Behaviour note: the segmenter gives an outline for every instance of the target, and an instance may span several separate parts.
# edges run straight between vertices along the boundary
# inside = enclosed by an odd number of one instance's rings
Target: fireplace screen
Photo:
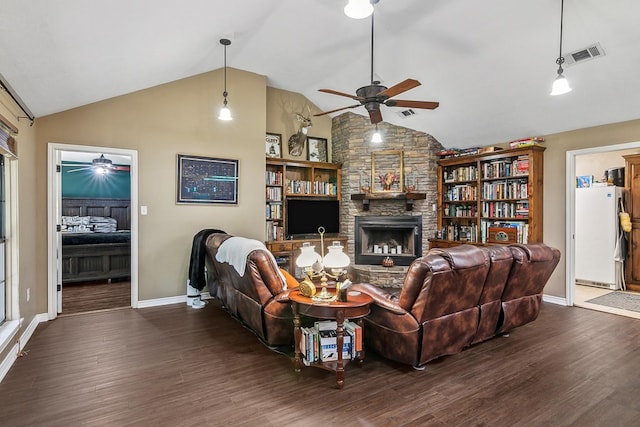
[[[355,220],[355,263],[363,265],[380,265],[385,257],[389,257],[393,259],[395,265],[409,265],[413,260],[422,255],[422,216],[357,216]]]

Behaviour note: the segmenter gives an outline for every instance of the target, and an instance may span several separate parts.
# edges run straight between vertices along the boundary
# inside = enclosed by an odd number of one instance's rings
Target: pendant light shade
[[[220,39],[220,44],[224,45],[224,84],[223,99],[224,97],[223,106],[221,109],[219,114],[218,119],[224,121],[228,121],[232,120],[231,112],[228,106],[227,98],[228,94],[227,89],[227,78],[226,49],[232,42],[228,39]]]
[[[373,13],[373,6],[369,0],[349,0],[347,5],[344,8],[344,14],[353,19],[363,19],[369,16]]]
[[[564,0],[561,0],[561,9],[560,32],[559,55],[556,61],[558,65],[557,76],[553,84],[551,93],[549,94],[554,96],[559,95],[566,94],[572,90],[567,80],[563,75],[563,71],[562,64],[566,61],[562,55],[563,22],[563,14],[564,6],[563,8]]]
[[[378,129],[377,122],[375,126],[375,131],[372,136],[371,141],[373,143],[380,143],[382,142],[382,138],[381,134]]]

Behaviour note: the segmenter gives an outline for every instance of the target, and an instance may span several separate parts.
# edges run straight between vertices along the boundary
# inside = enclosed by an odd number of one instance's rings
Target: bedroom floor
[[[67,315],[119,308],[127,308],[131,306],[131,286],[130,281],[113,281],[110,283],[107,281],[97,281],[95,282],[86,282],[67,284],[63,286],[62,299],[62,315]]]

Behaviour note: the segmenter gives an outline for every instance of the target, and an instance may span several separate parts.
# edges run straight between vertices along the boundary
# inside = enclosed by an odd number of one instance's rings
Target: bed
[[[69,283],[130,278],[131,267],[130,263],[131,245],[130,220],[131,216],[129,199],[99,199],[77,198],[62,198],[62,223],[61,227],[62,241],[62,284]]]

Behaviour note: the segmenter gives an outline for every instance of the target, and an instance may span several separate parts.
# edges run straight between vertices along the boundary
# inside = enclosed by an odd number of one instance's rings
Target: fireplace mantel
[[[361,200],[363,209],[365,211],[369,211],[369,205],[371,200],[404,200],[406,204],[406,210],[412,212],[414,200],[421,200],[426,199],[426,193],[404,192],[384,192],[382,193],[361,193],[351,194],[351,200]]]

